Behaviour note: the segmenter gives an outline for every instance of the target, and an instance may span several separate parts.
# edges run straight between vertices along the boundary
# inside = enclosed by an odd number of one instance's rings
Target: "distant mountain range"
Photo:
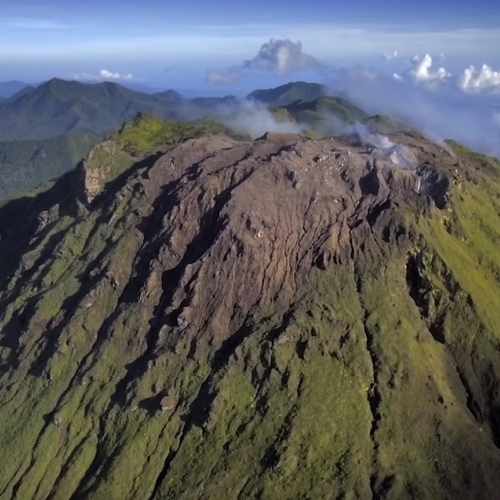
[[[35,139],[44,139],[74,132],[89,134],[99,134],[106,130],[115,129],[141,112],[150,114],[159,118],[173,120],[195,120],[207,115],[221,114],[217,108],[220,103],[226,106],[225,112],[235,111],[227,109],[227,105],[235,107],[237,103],[236,97],[187,99],[177,92],[172,90],[153,94],[137,92],[115,83],[108,82],[89,84],[58,79],[53,79],[36,87],[24,87],[11,97],[0,101],[0,140]]]
[[[95,84],[88,84],[58,79],[54,79],[37,86],[27,86],[19,82],[10,86],[11,91],[18,91],[0,102],[0,140],[37,139],[45,139],[69,133],[99,134],[107,130],[118,128],[139,113],[146,113],[162,119],[175,120],[194,120],[209,116],[234,113],[240,106],[240,101],[236,96],[187,98],[175,90],[170,90],[149,94],[132,90],[116,83],[106,82]],[[309,102],[326,95],[327,89],[320,84],[301,82],[293,82],[274,89],[253,91],[247,98],[271,106],[287,106],[299,101]]]

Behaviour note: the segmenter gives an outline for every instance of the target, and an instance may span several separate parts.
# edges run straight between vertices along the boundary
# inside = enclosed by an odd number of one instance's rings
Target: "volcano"
[[[310,139],[300,135],[269,133],[253,142],[218,134],[189,139],[179,145],[130,152],[116,138],[94,147],[87,159],[44,192],[8,202],[0,208],[0,444],[3,454],[0,472],[0,499],[307,499],[495,498],[500,488],[500,283],[500,163],[450,142],[445,148],[420,137],[402,134],[389,138],[410,154],[417,168],[400,168],[389,155],[373,155],[361,144],[342,139]]]

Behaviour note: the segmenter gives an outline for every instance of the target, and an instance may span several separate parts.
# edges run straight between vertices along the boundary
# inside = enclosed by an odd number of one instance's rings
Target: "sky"
[[[354,0],[350,2],[333,0],[255,0],[245,3],[234,0],[187,0],[180,2],[159,0],[0,0],[0,81],[17,80],[36,82],[56,76],[87,81],[103,79],[120,80],[161,88],[206,88],[229,83],[235,88],[251,87],[262,81],[258,64],[244,65],[257,56],[261,47],[272,39],[287,40],[300,45],[302,52],[313,57],[323,68],[355,66],[384,67],[390,72],[400,72],[408,69],[412,56],[446,56],[447,70],[462,71],[471,64],[477,67],[487,64],[494,70],[500,68],[500,3],[496,0],[421,0],[414,2],[387,0]],[[310,76],[311,67],[304,63],[292,71],[278,72],[275,82],[286,81],[294,72],[299,76]],[[243,67],[245,78],[235,76]],[[212,78],[225,73],[227,78]]]

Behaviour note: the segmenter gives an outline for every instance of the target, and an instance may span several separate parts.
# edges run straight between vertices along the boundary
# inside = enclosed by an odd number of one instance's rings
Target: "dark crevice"
[[[361,191],[363,195],[377,195],[379,191],[380,186],[380,182],[378,178],[377,169],[372,169],[371,171],[359,180],[359,184]]]
[[[370,432],[370,437],[373,444],[373,463],[375,464],[378,459],[378,450],[379,446],[375,436],[381,420],[380,408],[382,400],[382,396],[380,390],[380,374],[381,372],[380,361],[376,352],[376,342],[374,336],[368,326],[368,322],[369,314],[365,307],[363,300],[362,282],[359,273],[356,279],[356,286],[360,302],[363,309],[363,319],[362,323],[364,332],[367,350],[370,357],[373,374],[373,381],[368,390],[367,397],[372,417]],[[377,472],[374,471],[370,478],[370,485],[373,499],[377,500],[381,498],[377,484],[379,479]]]
[[[429,332],[437,343],[446,344],[445,313],[440,313],[435,311],[440,302],[434,297],[432,284],[423,276],[423,266],[422,255],[409,255],[406,267],[406,279],[409,293],[423,318],[426,320]],[[444,276],[444,283],[446,284],[448,280]]]
[[[372,228],[382,213],[391,208],[391,200],[387,199],[384,203],[376,205],[369,210],[366,218],[369,225],[370,225]]]
[[[428,165],[424,165],[417,171],[420,181],[419,194],[426,195],[430,197],[434,202],[437,208],[441,210],[445,208],[448,202],[450,193],[450,181],[446,176],[435,168]]]
[[[273,469],[278,465],[282,451],[283,445],[290,437],[293,427],[293,421],[297,413],[298,409],[297,405],[293,405],[289,412],[285,417],[275,440],[272,444],[266,451],[262,459],[260,464],[263,469]]]
[[[294,309],[290,309],[284,314],[280,325],[271,330],[267,335],[266,338],[268,341],[273,342],[279,338],[281,334],[285,332],[288,327],[293,323],[294,315]]]
[[[440,315],[430,322],[428,329],[432,336],[437,342],[442,344],[446,344],[445,330],[444,325],[444,315]]]
[[[484,415],[482,411],[481,406],[474,398],[469,384],[465,376],[461,371],[457,370],[457,372],[463,387],[466,394],[466,401],[467,407],[474,418],[480,423],[484,421]]]

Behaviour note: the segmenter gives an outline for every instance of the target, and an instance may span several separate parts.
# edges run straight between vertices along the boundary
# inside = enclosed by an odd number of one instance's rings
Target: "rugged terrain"
[[[440,146],[413,135],[393,135],[378,149],[353,137],[313,140],[301,136],[269,134],[255,141],[241,141],[222,135],[209,135],[160,148],[161,131],[135,135],[140,120],[91,152],[88,159],[41,195],[11,201],[0,209],[0,446],[4,454],[0,474],[0,499],[245,499],[333,498],[338,499],[457,499],[495,498],[500,487],[499,350],[500,314],[500,164],[452,143]]]

